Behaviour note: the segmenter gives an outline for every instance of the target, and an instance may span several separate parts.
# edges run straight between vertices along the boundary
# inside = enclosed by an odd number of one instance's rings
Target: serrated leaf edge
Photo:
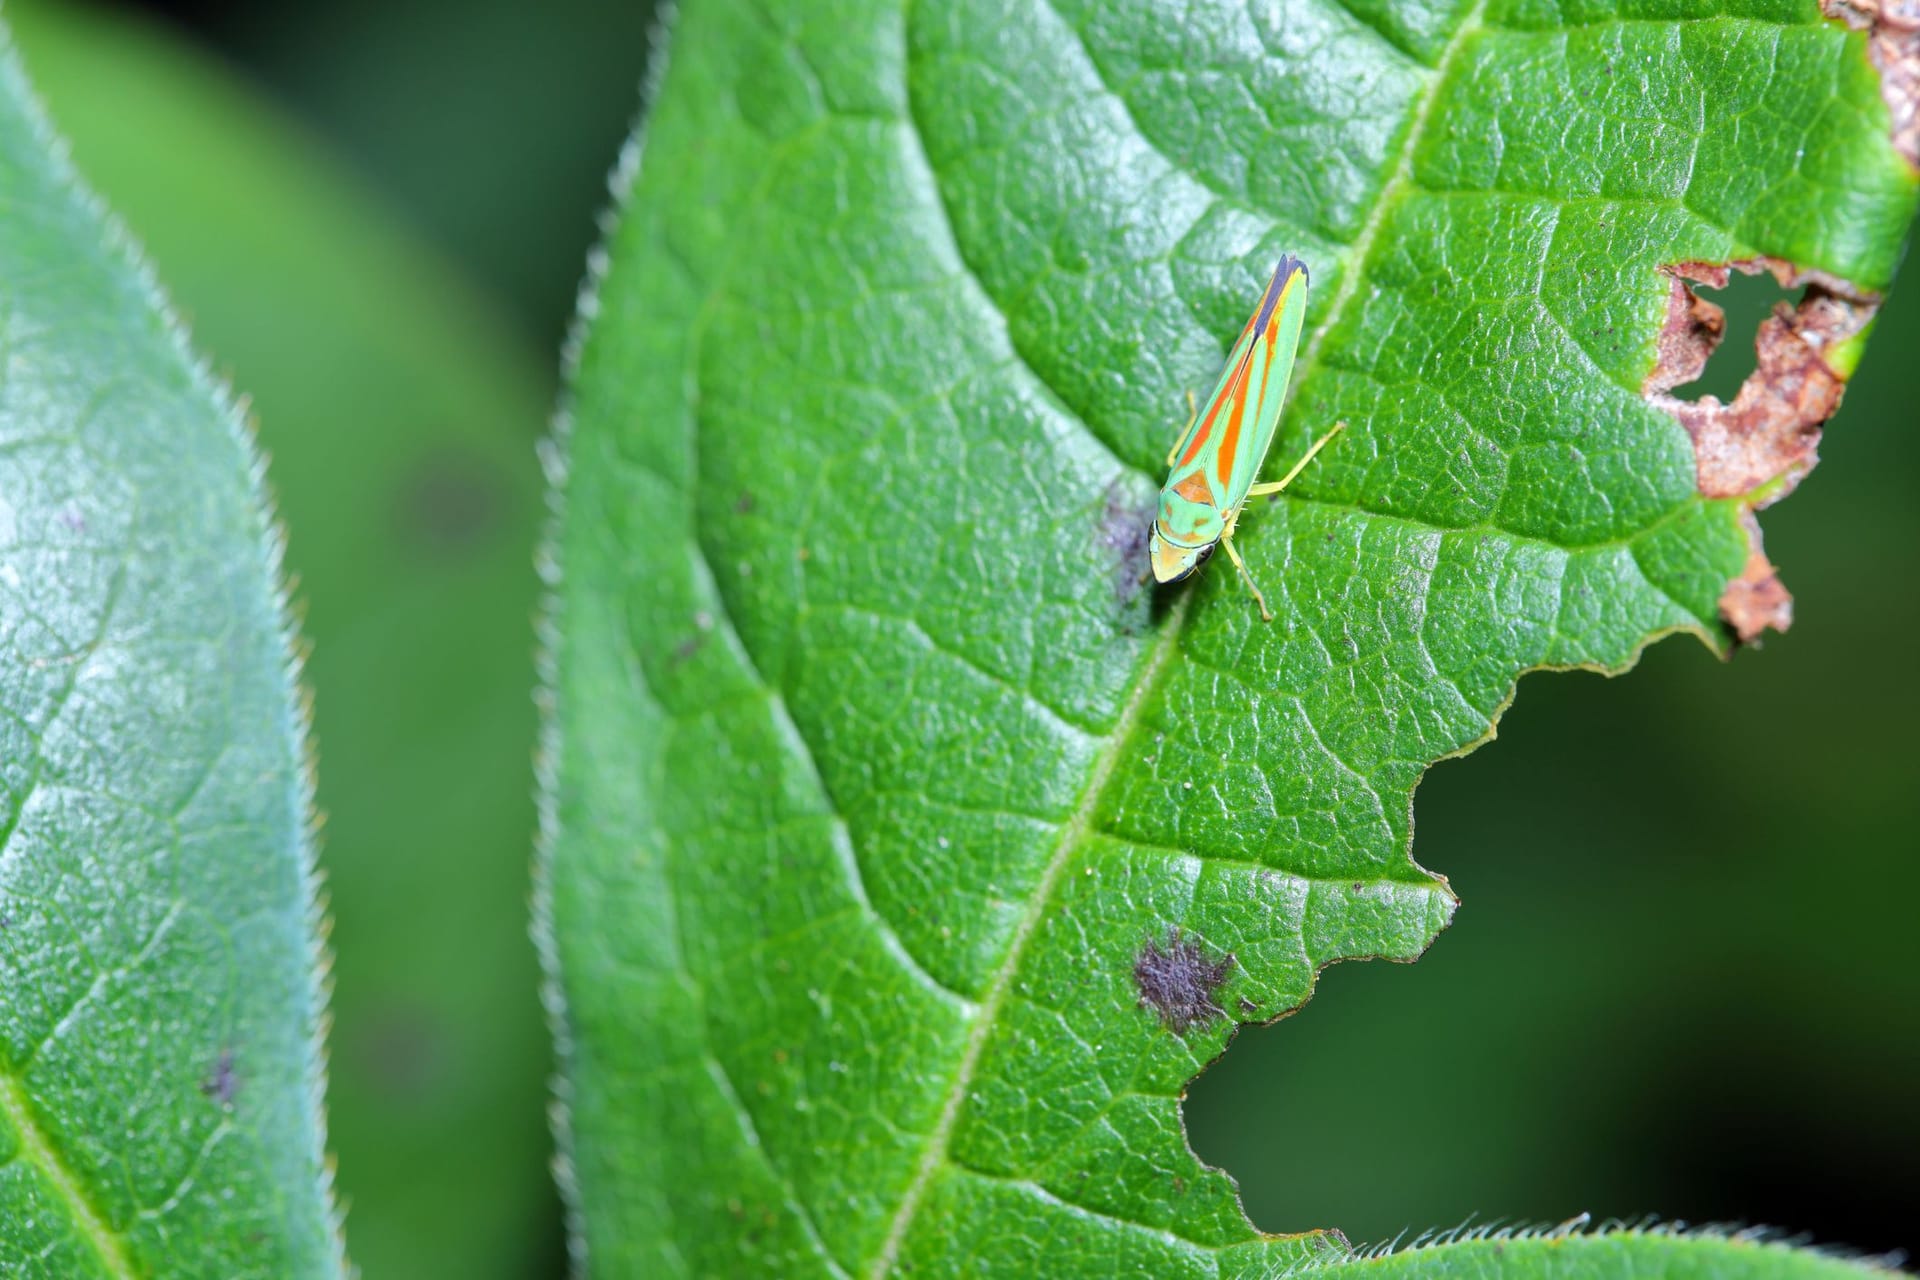
[[[297,622],[300,611],[285,567],[287,532],[277,518],[267,474],[268,459],[259,446],[246,402],[193,346],[190,329],[172,303],[136,236],[85,180],[27,73],[0,0],[0,80],[7,81],[43,151],[56,183],[75,200],[131,276],[146,306],[157,316],[195,390],[207,398],[224,423],[245,467],[252,511],[259,519],[265,586],[282,652],[283,691],[297,755],[292,803],[300,819],[296,854],[303,899],[301,918],[308,945],[309,1032],[305,1090],[322,1207],[337,1275],[357,1276],[346,1255],[343,1208],[336,1193],[333,1162],[327,1152],[325,1110],[332,959],[323,872],[318,863],[320,816],[316,804],[316,747],[312,727],[312,698],[304,676],[305,652]],[[41,1164],[115,1277],[137,1276],[120,1238],[103,1219],[43,1136],[18,1081],[0,1072],[0,1106],[18,1126],[31,1152],[36,1143],[50,1164]]]
[[[1835,1246],[1811,1244],[1807,1236],[1771,1227],[1724,1223],[1691,1224],[1681,1220],[1663,1221],[1653,1215],[1632,1219],[1612,1219],[1595,1224],[1585,1212],[1558,1224],[1477,1222],[1471,1216],[1453,1228],[1430,1229],[1407,1241],[1404,1233],[1389,1240],[1360,1246],[1352,1256],[1326,1265],[1355,1268],[1407,1259],[1409,1255],[1439,1252],[1480,1244],[1579,1245],[1626,1239],[1653,1239],[1677,1242],[1701,1242],[1807,1254],[1826,1261],[1854,1266],[1871,1275],[1902,1275],[1903,1254],[1873,1255]],[[1280,1269],[1262,1280],[1287,1280],[1320,1267],[1315,1263]]]
[[[588,1228],[576,1170],[571,1081],[575,1053],[554,919],[553,864],[561,833],[558,799],[564,741],[556,705],[560,664],[565,645],[560,624],[564,575],[560,551],[565,522],[573,431],[573,391],[585,343],[599,313],[600,295],[611,264],[607,247],[619,225],[643,166],[648,113],[666,75],[678,0],[658,0],[650,33],[650,52],[628,136],[606,179],[607,201],[597,218],[598,237],[590,249],[561,355],[562,387],[546,438],[537,445],[549,510],[534,557],[541,593],[535,617],[535,702],[540,722],[532,759],[537,820],[531,871],[529,930],[542,970],[540,995],[552,1045],[548,1122],[555,1141],[549,1167],[561,1198],[570,1265],[574,1275],[588,1274]]]

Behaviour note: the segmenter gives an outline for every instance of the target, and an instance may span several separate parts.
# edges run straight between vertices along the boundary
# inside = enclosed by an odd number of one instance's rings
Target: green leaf
[[[556,580],[543,940],[562,1006],[575,1241],[600,1274],[1260,1275],[1345,1254],[1338,1233],[1264,1237],[1182,1139],[1180,1094],[1240,1023],[1296,1009],[1332,960],[1416,956],[1452,915],[1451,892],[1410,858],[1412,788],[1430,763],[1484,741],[1526,669],[1628,666],[1651,637],[1688,630],[1717,648],[1781,599],[1748,532],[1749,511],[1804,469],[1805,421],[1785,420],[1699,465],[1679,415],[1724,439],[1731,414],[1660,400],[1664,376],[1707,347],[1667,266],[1769,258],[1812,273],[1842,374],[1896,259],[1917,194],[1863,37],[1800,3],[1334,5],[929,2],[910,7],[691,0],[683,9],[578,357]],[[1315,268],[1310,328],[1270,475],[1337,418],[1353,424],[1282,501],[1249,510],[1238,543],[1281,617],[1265,626],[1226,564],[1165,593],[1142,588],[1144,531],[1169,444],[1283,250]],[[1782,406],[1780,378],[1755,383],[1756,421]],[[1760,483],[1729,492],[1720,463],[1759,467]]]
[[[72,173],[32,101],[10,48],[0,50],[0,655],[6,839],[0,854],[0,1270],[12,1277],[324,1276],[343,1268],[322,1158],[321,1071],[322,966],[311,867],[309,788],[291,652],[257,462],[237,408],[194,359],[155,290]]]
[[[370,1277],[525,1275],[527,1259],[550,1247],[555,1220],[542,1100],[550,1060],[524,921],[533,804],[526,770],[534,726],[527,622],[535,602],[531,549],[541,506],[534,442],[549,412],[548,358],[504,327],[491,300],[478,295],[293,124],[166,30],[107,13],[8,0],[23,54],[81,168],[136,233],[215,364],[247,390],[289,535],[288,566],[314,652],[305,674],[313,689],[335,958],[328,1112],[355,1263]]]
[[[1751,1280],[1867,1280],[1899,1274],[1891,1268],[1748,1237],[1624,1229],[1591,1234],[1535,1234],[1495,1231],[1475,1238],[1421,1246],[1383,1256],[1339,1264],[1322,1272],[1327,1280],[1394,1280],[1402,1276],[1428,1280],[1496,1280],[1510,1275],[1535,1280],[1689,1280],[1737,1276]]]

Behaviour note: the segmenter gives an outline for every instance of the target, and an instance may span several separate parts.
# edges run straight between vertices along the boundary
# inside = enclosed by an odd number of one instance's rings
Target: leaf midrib
[[[69,1170],[35,1118],[23,1082],[8,1071],[0,1069],[0,1112],[16,1131],[23,1155],[38,1169],[71,1216],[80,1236],[87,1241],[112,1280],[134,1280],[139,1275],[127,1254],[123,1242],[92,1203],[79,1179]]]
[[[1164,623],[1136,684],[1090,774],[1088,784],[1062,833],[1015,929],[1004,958],[978,1008],[941,1111],[868,1274],[871,1280],[882,1280],[890,1274],[936,1171],[947,1161],[951,1139],[980,1060],[1029,942],[1073,854],[1090,832],[1107,785],[1176,646],[1194,597],[1191,591],[1180,594]],[[1412,184],[1414,157],[1459,52],[1480,29],[1488,0],[1476,0],[1450,38],[1428,80],[1402,141],[1397,159],[1368,216],[1348,248],[1348,265],[1323,321],[1308,340],[1293,387],[1305,382],[1305,373],[1318,367],[1321,349],[1355,294],[1369,253],[1402,189]],[[909,37],[911,0],[901,27],[903,43]],[[902,67],[911,65],[910,52],[903,48]],[[910,113],[907,126],[919,134]]]
[[[1015,929],[1005,957],[977,1009],[950,1088],[923,1154],[869,1274],[876,1280],[889,1274],[935,1171],[946,1161],[951,1136],[979,1061],[997,1023],[998,1013],[1012,987],[1025,947],[1039,923],[1056,884],[1071,862],[1071,855],[1091,831],[1102,791],[1118,764],[1161,673],[1173,653],[1192,598],[1191,591],[1178,598],[1164,624],[1137,683],[1096,760],[1083,796],[1066,825]]]

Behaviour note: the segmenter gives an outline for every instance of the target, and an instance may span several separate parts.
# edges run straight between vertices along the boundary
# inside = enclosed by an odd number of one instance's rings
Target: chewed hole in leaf
[[[1452,996],[1447,979],[1389,964],[1338,964],[1320,974],[1318,996],[1274,1024],[1241,1026],[1226,1052],[1190,1084],[1181,1112],[1189,1144],[1201,1161],[1233,1175],[1247,1216],[1262,1230],[1289,1231],[1319,1221],[1338,1221],[1359,1240],[1391,1234],[1419,1214],[1464,1213],[1477,1207],[1471,1172],[1450,1185],[1439,1171],[1457,1160],[1437,1127],[1409,1122],[1409,1113],[1397,1105],[1381,1105],[1411,1078],[1425,1078],[1430,1069],[1399,1050],[1408,1028],[1440,1004],[1436,992]],[[1335,1149],[1368,1152],[1349,1169],[1333,1174],[1302,1153]],[[1249,1097],[1273,1098],[1272,1108],[1256,1111],[1245,1106]],[[1450,1067],[1461,1052],[1441,1050],[1442,1064]],[[1364,1187],[1354,1181],[1368,1168],[1377,1172]],[[1545,1202],[1520,1206],[1534,1212],[1559,1206]],[[1386,1186],[1376,1174],[1381,1168],[1394,1170]]]
[[[1643,386],[1649,403],[1673,415],[1688,431],[1696,452],[1699,490],[1706,497],[1750,497],[1760,506],[1784,496],[1814,465],[1822,426],[1837,410],[1861,337],[1877,308],[1879,300],[1855,292],[1842,281],[1776,259],[1756,258],[1728,263],[1681,262],[1667,268],[1671,286],[1665,320],[1657,340],[1657,359]],[[1776,301],[1756,326],[1749,363],[1720,370],[1722,338],[1730,331],[1727,314],[1718,303],[1701,296],[1698,286],[1727,292],[1736,272],[1751,278],[1767,272],[1782,292],[1798,292],[1795,302]],[[1764,304],[1768,288],[1763,283],[1743,289],[1732,298],[1744,311]],[[1736,372],[1743,375],[1727,396],[1715,395]]]
[[[1687,431],[1694,447],[1698,491],[1705,497],[1745,499],[1750,553],[1742,572],[1728,583],[1719,601],[1721,618],[1741,643],[1753,642],[1767,630],[1785,631],[1792,621],[1792,599],[1762,549],[1759,529],[1750,512],[1787,494],[1815,465],[1823,425],[1837,410],[1864,335],[1879,301],[1826,274],[1772,258],[1759,257],[1723,263],[1684,261],[1665,268],[1671,285],[1665,316],[1656,341],[1656,360],[1642,387],[1649,403],[1673,416]],[[1752,325],[1753,341],[1723,351],[1723,339]]]
[[[1718,342],[1708,347],[1707,357],[1693,378],[1669,389],[1674,398],[1695,403],[1709,396],[1730,404],[1758,366],[1756,342],[1761,325],[1781,303],[1797,309],[1806,291],[1805,286],[1786,288],[1770,274],[1748,274],[1737,271],[1727,274],[1723,287],[1715,288],[1694,281],[1690,286],[1694,301],[1690,313],[1704,331],[1717,333]]]

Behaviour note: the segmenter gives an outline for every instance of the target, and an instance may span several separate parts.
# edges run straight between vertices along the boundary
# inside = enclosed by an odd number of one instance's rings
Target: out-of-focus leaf
[[[435,242],[537,326],[536,339],[550,351],[565,334],[596,212],[605,204],[605,173],[633,116],[636,86],[646,62],[656,0],[548,0],[536,6],[517,0],[330,0],[327,4],[197,10],[196,21],[274,84],[290,105],[352,153],[355,161],[400,207],[434,230]]]
[[[1677,414],[1712,441],[1711,406],[1659,404],[1656,387],[1702,339],[1671,269],[1767,257],[1813,273],[1840,323],[1827,346],[1797,338],[1838,384],[1893,267],[1916,198],[1863,37],[1804,4],[1651,0],[1561,8],[1515,0],[1435,6],[1178,4],[792,3],[704,0],[685,5],[580,358],[558,560],[546,938],[566,1021],[576,1242],[602,1274],[1255,1275],[1345,1255],[1338,1235],[1262,1236],[1181,1139],[1180,1091],[1240,1021],[1273,1019],[1306,999],[1319,966],[1347,956],[1414,956],[1449,918],[1452,896],[1408,857],[1411,790],[1428,764],[1483,741],[1525,669],[1627,664],[1651,637],[1686,629],[1717,647],[1776,589],[1751,568],[1750,509],[1784,481],[1728,487],[1730,456],[1697,457]],[[1312,324],[1274,469],[1337,418],[1354,424],[1281,502],[1249,512],[1239,543],[1281,617],[1264,626],[1226,565],[1164,595],[1143,590],[1143,534],[1166,447],[1283,249],[1315,266]],[[1758,384],[1761,409],[1790,403],[1779,380]]]
[[[154,290],[65,163],[7,44],[0,46],[0,814],[0,1274],[55,1279],[140,1276],[321,1277],[342,1269],[324,1165],[321,1102],[322,961],[310,864],[309,799],[288,629],[257,463],[236,406],[195,361]]]
[[[153,26],[85,8],[9,0],[25,56],[84,170],[129,221],[218,365],[248,392],[290,537],[288,559],[310,640],[324,846],[336,958],[329,1110],[353,1258],[367,1276],[521,1276],[558,1248],[541,1098],[548,1059],[524,921],[530,801],[532,553],[540,502],[532,444],[548,412],[547,360],[502,325],[491,302],[468,287],[302,133],[220,67]]]

